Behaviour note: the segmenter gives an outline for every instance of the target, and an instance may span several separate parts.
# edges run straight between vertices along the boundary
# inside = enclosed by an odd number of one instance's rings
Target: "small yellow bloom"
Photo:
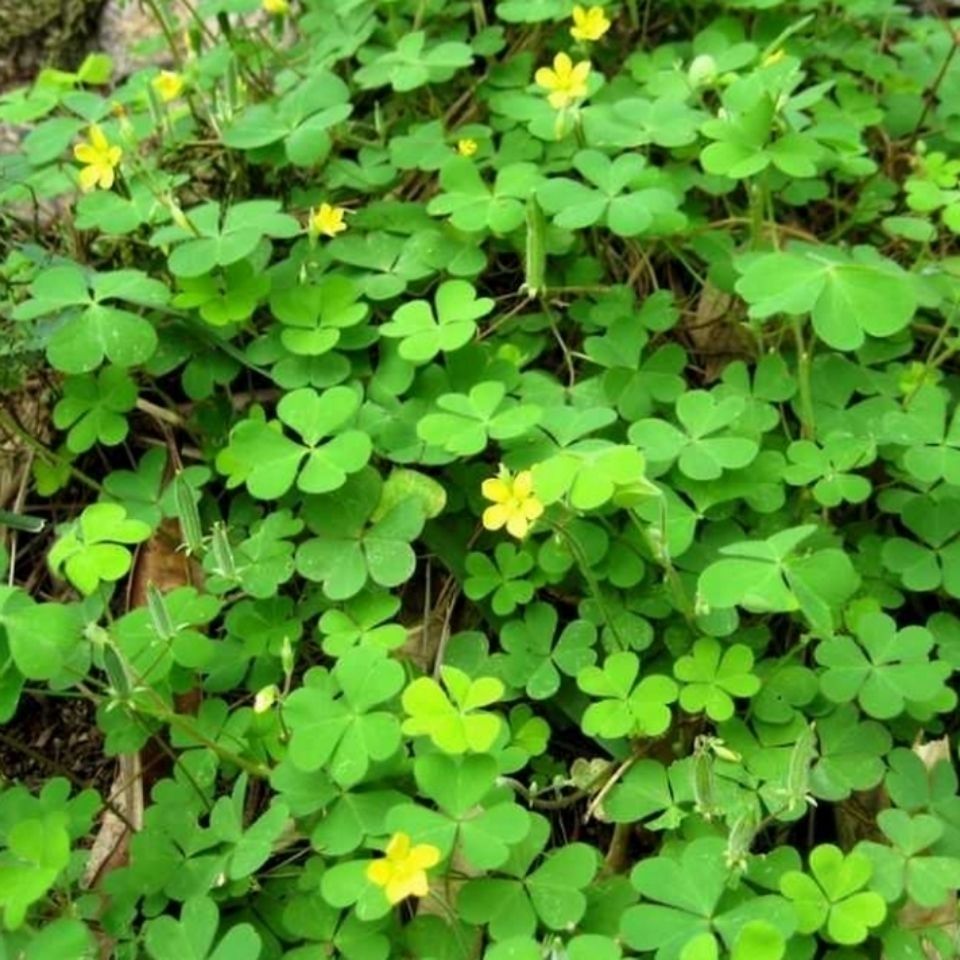
[[[77,144],[74,148],[74,158],[85,165],[79,174],[80,187],[84,192],[88,192],[99,186],[103,190],[110,190],[115,182],[115,169],[119,166],[122,156],[122,149],[118,146],[110,144],[99,125],[93,123],[88,130],[87,141]]]
[[[536,71],[534,79],[537,84],[549,92],[548,100],[551,106],[559,110],[565,108],[575,101],[584,98],[587,94],[587,81],[591,68],[590,61],[586,60],[574,65],[568,54],[561,52],[555,56],[552,67],[541,67]]]
[[[282,16],[288,13],[290,8],[288,0],[262,0],[262,6],[265,11],[272,15]]]
[[[514,478],[506,468],[501,467],[499,475],[484,481],[481,488],[483,496],[494,504],[484,511],[482,518],[483,526],[489,530],[497,530],[505,526],[509,534],[519,539],[525,538],[533,522],[544,513],[544,508],[542,503],[533,491],[533,477],[529,470],[519,472]]]
[[[573,25],[570,29],[570,33],[575,40],[582,41],[596,41],[602,38],[611,27],[611,23],[600,6],[593,6],[588,9],[578,5],[573,8]]]
[[[329,237],[334,237],[348,228],[344,218],[346,212],[344,208],[330,205],[324,201],[317,210],[311,212],[310,225],[311,232],[317,235],[323,235]]]
[[[164,70],[151,81],[151,85],[160,98],[165,102],[171,101],[177,98],[182,91],[184,84],[183,78],[179,73]]]
[[[463,138],[457,141],[457,151],[460,156],[467,157],[473,156],[478,151],[478,145],[475,139],[469,138]]]
[[[411,896],[424,897],[428,892],[428,882],[426,870],[436,865],[440,859],[440,849],[430,844],[411,845],[411,839],[406,833],[398,832],[390,840],[383,858],[372,861],[366,869],[367,878],[374,884],[383,888],[387,899],[392,904],[396,904]]]
[[[763,60],[761,66],[766,67],[774,65],[784,59],[786,55],[785,49],[781,47],[768,54]]]

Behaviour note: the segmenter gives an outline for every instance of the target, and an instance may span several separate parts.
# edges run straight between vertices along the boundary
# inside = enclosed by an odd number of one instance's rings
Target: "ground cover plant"
[[[33,778],[0,770],[0,955],[17,958],[576,960],[795,960],[956,956],[960,858],[954,674],[960,667],[960,388],[955,361],[960,344],[960,59],[949,13],[878,0],[632,0],[582,8],[563,0],[150,0],[168,62],[121,77],[101,54],[0,98],[0,120],[26,128],[18,149],[0,157],[4,429],[27,453],[6,512],[0,614],[0,732],[5,751],[37,760]],[[116,779],[65,775],[23,734],[40,702],[79,707]],[[24,399],[49,411],[45,426],[27,430]]]

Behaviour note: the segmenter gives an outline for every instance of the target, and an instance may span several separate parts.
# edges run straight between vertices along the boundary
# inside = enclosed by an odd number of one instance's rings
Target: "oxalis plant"
[[[809,960],[956,956],[960,844],[954,673],[960,666],[960,386],[954,361],[960,345],[960,72],[955,21],[888,0],[629,0],[584,8],[562,0],[257,0],[149,1],[165,61],[121,77],[101,54],[0,98],[0,120],[26,128],[18,149],[0,157],[4,428],[29,454],[7,525],[0,601],[0,719],[5,747],[42,755],[19,731],[37,696],[81,701],[120,777],[112,789],[42,768],[46,782],[0,781],[0,914],[4,956],[23,958],[567,960]],[[23,395],[48,412],[39,437],[23,426]]]

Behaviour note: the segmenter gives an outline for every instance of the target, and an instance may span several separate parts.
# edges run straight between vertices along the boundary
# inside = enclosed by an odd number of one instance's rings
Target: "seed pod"
[[[757,833],[758,825],[758,815],[755,807],[750,806],[734,820],[730,827],[725,854],[725,861],[730,868],[745,869],[747,864],[747,860]]]
[[[523,289],[531,300],[546,293],[546,224],[543,212],[534,194],[527,198],[526,217],[525,279]]]
[[[228,536],[226,525],[218,522],[213,525],[211,541],[211,549],[214,557],[216,573],[229,580],[237,580],[237,575],[233,552]]]
[[[716,784],[713,757],[711,751],[710,737],[698,737],[694,746],[692,770],[692,785],[695,801],[695,809],[706,820],[710,821],[718,811],[716,800]]]
[[[203,538],[202,527],[198,509],[194,498],[192,489],[184,477],[183,472],[179,470],[174,479],[174,492],[177,515],[188,553],[193,554],[203,554]]]
[[[176,633],[176,629],[170,617],[163,594],[152,582],[147,585],[146,592],[147,606],[154,629],[158,636],[165,641],[172,640]]]
[[[786,782],[787,812],[793,812],[797,806],[812,802],[809,796],[809,779],[813,763],[818,755],[815,723],[810,723],[799,736],[790,755]]]

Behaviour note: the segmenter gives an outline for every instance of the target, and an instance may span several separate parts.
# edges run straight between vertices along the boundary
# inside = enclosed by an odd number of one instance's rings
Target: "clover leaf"
[[[368,307],[359,301],[360,292],[356,284],[348,278],[334,275],[323,278],[320,283],[313,285],[302,284],[276,287],[270,294],[270,311],[285,325],[280,334],[281,342],[291,353],[302,356],[320,356],[332,350],[340,341],[344,331],[362,322],[368,314]]]
[[[96,376],[70,376],[64,384],[63,395],[54,408],[53,423],[60,429],[70,428],[66,440],[68,449],[75,453],[85,452],[99,442],[105,446],[116,446],[126,438],[128,430],[127,420],[124,415],[135,407],[137,399],[137,387],[124,369],[114,366],[101,368]]]
[[[557,177],[545,181],[537,190],[537,196],[545,212],[554,215],[554,222],[565,229],[577,229],[602,222],[619,236],[634,236],[650,231],[669,232],[683,226],[685,218],[677,212],[678,200],[655,168],[648,168],[644,159],[638,154],[624,154],[613,160],[598,150],[582,150],[574,158],[574,167],[593,186],[588,186],[571,178]]]
[[[883,423],[884,439],[905,446],[903,465],[915,479],[925,484],[932,484],[942,479],[954,485],[960,484],[960,410],[954,409],[948,423],[948,394],[936,385],[921,386],[910,398],[909,407],[902,411],[892,412],[885,417]]]
[[[323,584],[324,593],[332,600],[346,600],[360,592],[369,580],[381,586],[395,587],[407,580],[415,571],[416,557],[410,544],[421,532],[425,519],[423,499],[413,492],[388,506],[386,500],[388,489],[377,472],[370,467],[357,474],[336,494],[312,498],[305,508],[303,515],[313,536],[297,547],[296,568],[306,578]]]
[[[832,633],[837,611],[859,586],[859,575],[844,552],[830,548],[798,555],[798,547],[815,532],[815,526],[805,525],[781,530],[766,540],[731,544],[721,548],[721,558],[708,566],[701,574],[698,583],[698,593],[711,607],[726,608],[737,605],[754,612],[801,610],[817,630],[827,634]]]
[[[253,253],[264,237],[289,238],[301,232],[301,225],[291,216],[281,212],[281,202],[273,200],[250,200],[228,206],[224,212],[218,202],[207,202],[184,212],[190,224],[163,227],[154,233],[150,241],[153,246],[166,248],[173,245],[167,261],[171,271],[177,277],[195,278],[209,272],[218,266],[226,267],[244,259]]]
[[[78,519],[63,528],[58,539],[48,554],[48,564],[54,573],[63,575],[84,594],[93,594],[102,582],[114,582],[122,578],[130,569],[132,562],[131,552],[126,545],[140,543],[151,535],[151,527],[142,521],[128,518],[125,510],[120,504],[96,503],[85,508]]]
[[[369,434],[357,429],[344,429],[360,409],[361,399],[358,392],[344,385],[320,392],[308,387],[286,393],[277,406],[278,421],[270,423],[251,418],[240,422],[231,431],[229,446],[218,456],[218,465],[228,476],[231,487],[244,483],[251,494],[259,499],[278,499],[295,484],[306,493],[325,493],[341,488],[349,474],[354,474],[366,465],[372,451]],[[293,441],[279,428],[287,426],[300,436],[302,442]]]
[[[678,698],[678,686],[671,678],[657,674],[647,675],[636,684],[640,666],[639,658],[633,653],[625,651],[609,655],[601,667],[587,666],[581,669],[577,677],[578,686],[586,693],[599,700],[587,707],[580,724],[587,735],[613,739],[621,737],[658,736],[669,727],[672,717],[669,705]]]
[[[19,694],[19,683],[13,675],[18,671],[24,677],[34,680],[49,680],[59,675],[83,650],[83,616],[80,606],[61,603],[37,603],[18,588],[4,587],[0,593],[0,624],[5,634],[5,643],[16,670],[0,673],[0,689],[5,694],[0,700],[0,704],[5,704],[6,696],[12,692],[14,705]]]
[[[488,444],[490,439],[501,441],[520,437],[528,433],[540,421],[541,409],[537,405],[519,403],[506,397],[506,387],[498,381],[485,381],[472,386],[468,394],[453,393],[440,395],[435,403],[443,412],[426,414],[417,422],[417,433],[420,438],[453,454],[468,456],[480,453]]]
[[[449,215],[450,223],[459,230],[472,232],[488,230],[497,235],[507,234],[521,226],[525,216],[525,200],[541,175],[536,165],[522,162],[509,164],[499,169],[492,187],[487,185],[474,163],[467,158],[453,157],[444,164],[440,171],[439,182],[442,192],[429,201],[426,211],[433,215]]]
[[[145,945],[152,960],[253,960],[260,956],[261,937],[250,923],[237,923],[214,945],[219,926],[219,911],[213,900],[207,897],[198,897],[183,903],[179,921],[168,915],[157,917],[146,925]]]
[[[641,453],[629,445],[619,445],[598,439],[588,439],[577,442],[534,465],[533,472],[536,492],[545,505],[554,503],[566,497],[574,508],[580,510],[595,510],[613,499],[645,499],[657,495],[657,489],[646,478],[646,461]]]
[[[902,506],[900,514],[903,525],[920,539],[922,543],[903,537],[891,537],[884,542],[881,554],[884,566],[899,575],[903,585],[910,590],[920,592],[934,590],[942,586],[945,592],[954,597],[960,597],[960,516],[957,510],[960,493],[957,488],[947,484],[941,484],[928,493],[911,496]]]
[[[620,923],[620,935],[628,945],[639,952],[656,951],[656,960],[679,960],[686,955],[687,944],[705,935],[718,935],[730,948],[747,925],[757,920],[767,921],[786,938],[794,932],[794,919],[787,905],[777,896],[738,897],[728,891],[732,870],[725,863],[725,840],[717,837],[704,837],[688,843],[675,855],[660,855],[643,859],[632,870],[631,883],[646,901],[624,910]]]
[[[744,413],[746,405],[742,397],[730,395],[719,401],[712,392],[693,390],[680,395],[676,404],[677,417],[684,429],[679,429],[665,421],[653,418],[641,420],[631,426],[629,436],[643,451],[650,462],[663,470],[676,460],[681,473],[695,480],[717,479],[726,470],[742,468],[751,463],[759,451],[758,443],[750,438],[732,435],[727,431]]]
[[[576,620],[566,625],[555,644],[554,639],[558,621],[556,609],[552,605],[537,603],[526,608],[523,621],[513,620],[504,626],[500,634],[501,646],[506,653],[502,661],[503,676],[512,686],[524,688],[528,696],[536,700],[547,699],[556,693],[560,685],[561,673],[574,677],[584,667],[592,665],[596,659],[594,647],[597,637],[596,628],[586,620]]]
[[[273,103],[257,103],[249,106],[233,119],[221,137],[226,146],[244,150],[252,150],[283,141],[287,158],[293,165],[309,167],[323,159],[330,150],[331,140],[327,130],[346,119],[352,111],[347,85],[330,70],[313,70],[308,77]]]
[[[390,832],[403,831],[438,846],[444,859],[456,849],[474,869],[487,870],[501,867],[509,856],[513,846],[526,838],[531,829],[531,815],[494,786],[498,772],[497,762],[489,754],[469,754],[453,757],[437,752],[417,757],[414,770],[419,791],[438,805],[438,812],[413,804],[399,804],[390,811],[384,824]]]
[[[541,815],[534,815],[532,826],[524,840],[513,848],[509,858],[499,870],[503,875],[470,880],[461,891],[458,908],[467,922],[487,924],[492,937],[498,940],[534,935],[539,922],[551,930],[569,929],[579,922],[587,909],[587,899],[583,892],[596,874],[599,865],[596,850],[585,843],[571,843],[550,854],[535,868],[530,869],[544,847],[549,835],[549,822]]]
[[[882,781],[885,771],[884,756],[890,749],[893,740],[886,728],[871,720],[862,721],[855,706],[847,704],[818,719],[819,756],[810,774],[810,790],[816,797],[833,801],[844,799],[855,790],[869,790]]]
[[[358,646],[345,652],[334,665],[331,676],[339,693],[334,692],[328,679],[320,674],[315,681],[293,692],[283,703],[284,720],[291,730],[289,757],[298,769],[309,772],[324,768],[339,785],[350,786],[364,779],[372,761],[384,760],[393,754],[401,742],[400,723],[394,713],[374,708],[391,700],[403,688],[404,674],[400,664],[388,658],[384,650],[371,646]]]
[[[519,606],[529,603],[535,593],[533,583],[524,577],[534,568],[534,558],[527,550],[520,550],[511,543],[499,543],[494,550],[494,561],[480,553],[469,553],[464,564],[469,577],[464,581],[464,592],[471,600],[478,600],[492,594],[491,607],[498,616],[508,616]]]
[[[356,72],[354,78],[362,89],[371,89],[389,84],[395,91],[409,91],[429,83],[441,82],[450,79],[456,71],[470,66],[474,57],[469,46],[461,42],[449,41],[426,47],[427,34],[423,31],[415,30],[403,34],[391,50],[369,51],[370,60]]]
[[[880,925],[886,917],[886,905],[880,894],[864,890],[873,872],[873,865],[865,855],[855,851],[846,855],[834,844],[821,844],[811,852],[809,860],[811,875],[798,871],[790,871],[781,876],[780,890],[794,905],[797,912],[798,930],[802,933],[812,933],[824,928],[831,939],[842,945],[855,945],[867,939],[870,929]]]
[[[169,291],[164,284],[132,269],[98,273],[92,273],[75,264],[51,267],[38,273],[30,286],[31,298],[13,309],[13,318],[23,320],[49,316],[59,321],[47,341],[47,357],[55,368],[67,373],[84,373],[95,369],[107,359],[120,368],[147,362],[157,347],[157,335],[151,322],[129,309],[119,307],[110,302],[116,300],[147,307],[161,307],[169,300]]]
[[[401,647],[407,640],[407,630],[402,624],[391,622],[400,609],[400,600],[388,592],[367,590],[350,599],[341,610],[335,609],[328,610],[321,616],[318,627],[323,638],[322,645],[325,653],[331,656],[340,656],[355,645],[376,646],[389,650]]]
[[[943,820],[928,814],[911,815],[904,810],[888,809],[878,813],[877,823],[893,846],[889,846],[871,841],[862,841],[857,848],[872,863],[874,870],[871,886],[889,903],[897,901],[906,893],[912,901],[927,909],[944,906],[960,885],[960,857],[938,855],[929,849],[937,846],[945,832]]]
[[[714,142],[705,147],[700,154],[701,166],[709,173],[737,179],[752,177],[772,165],[793,177],[811,177],[816,173],[818,162],[825,152],[810,131],[787,130],[778,134],[777,102],[769,91],[758,91],[753,97],[747,92],[745,83],[740,83],[738,96],[731,90],[724,99],[724,115],[703,124],[701,131]]]
[[[866,714],[879,719],[889,719],[907,711],[911,713],[949,710],[957,700],[944,686],[952,671],[950,665],[942,661],[928,659],[934,644],[934,636],[923,627],[909,626],[897,631],[895,620],[883,613],[868,613],[858,618],[856,625],[857,640],[846,636],[838,636],[821,643],[816,650],[816,660],[827,669],[820,676],[821,691],[833,702],[842,703],[857,699]]]
[[[734,707],[733,697],[750,697],[760,690],[760,680],[752,671],[754,660],[753,652],[743,644],[734,644],[725,650],[714,638],[701,638],[694,644],[692,653],[678,658],[674,665],[674,675],[682,684],[679,697],[680,706],[689,713],[705,712],[711,719],[721,722],[733,717]]]
[[[839,350],[854,350],[861,346],[867,336],[888,337],[902,330],[910,321],[917,307],[917,298],[912,280],[898,265],[866,247],[855,248],[851,256],[835,247],[792,244],[783,252],[763,254],[745,261],[743,274],[735,287],[750,305],[750,315],[759,320],[780,313],[796,316],[811,314],[814,330],[827,345]]]
[[[212,326],[221,327],[240,322],[249,318],[270,289],[269,277],[257,271],[249,259],[244,259],[214,272],[195,277],[178,277],[179,290],[172,300],[173,306],[198,309],[201,317]]]
[[[793,442],[786,452],[791,463],[783,473],[784,480],[793,485],[807,485],[813,483],[813,496],[824,507],[833,508],[844,502],[855,504],[864,502],[873,490],[870,480],[851,471],[855,468],[868,466],[876,456],[873,443],[868,440],[834,434],[827,438],[821,447],[812,441],[802,440]]]
[[[70,860],[70,836],[67,829],[67,815],[61,811],[50,811],[39,817],[22,817],[10,825],[0,847],[0,905],[3,909],[4,923],[8,929],[15,930],[21,926],[31,905],[42,898],[53,885]]]
[[[446,753],[457,755],[470,751],[482,753],[490,749],[500,733],[503,722],[498,714],[480,709],[498,701],[504,693],[503,683],[492,677],[471,678],[463,672],[451,666],[442,666],[440,673],[446,691],[432,678],[420,677],[408,685],[403,694],[402,705],[408,715],[403,724],[403,732],[409,736],[428,736],[435,746]]]
[[[476,320],[493,310],[494,302],[486,297],[478,298],[472,284],[464,280],[449,280],[441,284],[436,291],[433,310],[427,300],[414,300],[404,304],[394,311],[392,320],[380,327],[381,335],[400,338],[399,353],[401,357],[414,363],[421,364],[433,359],[439,352],[451,352],[465,345],[476,333]]]

